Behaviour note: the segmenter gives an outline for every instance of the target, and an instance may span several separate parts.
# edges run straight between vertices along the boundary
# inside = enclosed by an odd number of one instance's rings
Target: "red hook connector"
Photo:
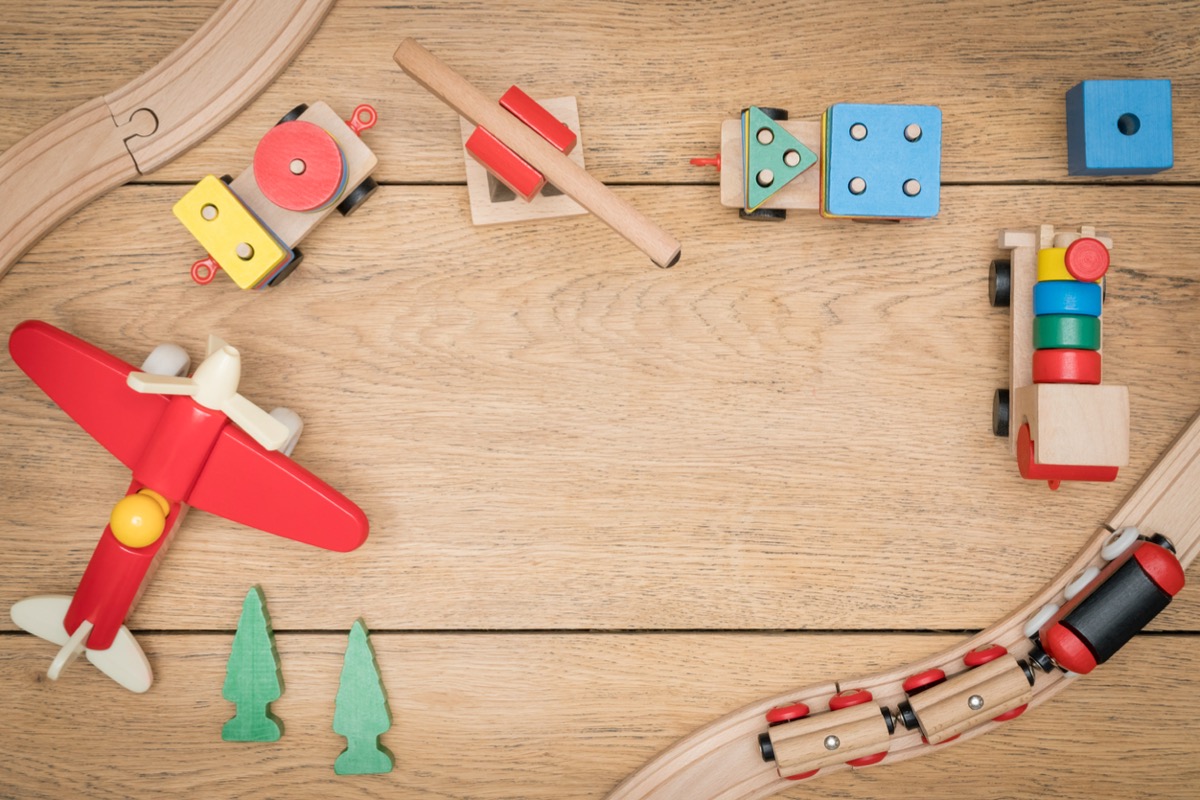
[[[700,157],[690,159],[690,163],[695,166],[703,167],[708,166],[714,166],[719,172],[721,168],[721,157],[719,153],[715,157],[709,158],[704,158]]]

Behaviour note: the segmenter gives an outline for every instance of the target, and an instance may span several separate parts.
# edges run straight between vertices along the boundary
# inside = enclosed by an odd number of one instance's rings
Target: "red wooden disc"
[[[1077,280],[1087,282],[1095,282],[1104,276],[1109,266],[1109,252],[1102,242],[1093,238],[1080,238],[1070,244],[1066,249],[1064,256],[1064,261],[1067,271]]]
[[[276,205],[292,211],[310,211],[321,207],[334,198],[343,183],[344,164],[342,154],[336,142],[330,134],[320,127],[307,121],[295,120],[274,126],[260,141],[254,154],[253,165],[255,180],[266,198]]]
[[[869,691],[864,689],[857,689],[853,690],[844,690],[830,699],[829,704],[830,710],[838,710],[871,701],[873,697]]]
[[[765,715],[769,726],[780,724],[805,717],[809,714],[809,710],[808,706],[802,703],[797,703],[789,706],[773,708]]]
[[[946,679],[946,675],[943,670],[934,668],[910,677],[903,682],[902,688],[905,693],[910,695],[915,694],[924,689],[942,682]]]
[[[1098,351],[1069,349],[1043,349],[1034,352],[1032,365],[1033,379],[1035,383],[1060,383],[1097,384],[1101,383],[1101,355]]]

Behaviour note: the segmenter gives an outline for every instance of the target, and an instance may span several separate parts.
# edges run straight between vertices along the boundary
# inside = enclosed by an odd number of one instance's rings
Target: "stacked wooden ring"
[[[1103,298],[1103,279],[1109,265],[1109,253],[1103,243],[1093,238],[1080,238],[1065,248],[1048,248],[1040,250],[1037,257],[1038,282],[1034,285],[1033,382],[1039,383],[1101,384],[1101,313]]]

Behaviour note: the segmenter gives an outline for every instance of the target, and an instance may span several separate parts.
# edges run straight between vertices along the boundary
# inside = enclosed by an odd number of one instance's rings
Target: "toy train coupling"
[[[1025,631],[1035,645],[1030,657],[1039,668],[1047,672],[1056,669],[1075,674],[1086,674],[1107,661],[1163,610],[1184,586],[1184,574],[1172,541],[1160,533],[1142,537],[1136,528],[1126,527],[1113,532],[1099,553],[1109,563],[1102,569],[1093,567],[1083,573],[1066,589],[1062,606],[1047,605],[1027,623]]]
[[[720,173],[721,167],[721,156],[719,152],[715,157],[698,157],[690,159],[690,165],[701,167],[711,166],[716,168]]]
[[[378,115],[376,109],[372,106],[368,104],[360,104],[354,110],[350,119],[346,121],[347,126],[357,135],[361,137],[362,133],[374,127],[378,119]]]

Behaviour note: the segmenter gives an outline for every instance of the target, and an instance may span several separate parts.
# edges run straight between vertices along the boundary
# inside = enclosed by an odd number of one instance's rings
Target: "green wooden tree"
[[[247,593],[231,649],[223,691],[223,698],[236,704],[236,715],[222,726],[222,739],[226,741],[249,741],[262,742],[277,741],[282,733],[282,723],[269,709],[269,704],[280,697],[283,686],[274,638],[262,591],[257,585]]]
[[[336,759],[334,767],[337,774],[374,774],[391,772],[395,761],[390,751],[380,745],[379,737],[391,727],[391,715],[365,624],[359,618],[350,631],[338,692],[336,696],[333,731],[347,739],[347,747]]]

